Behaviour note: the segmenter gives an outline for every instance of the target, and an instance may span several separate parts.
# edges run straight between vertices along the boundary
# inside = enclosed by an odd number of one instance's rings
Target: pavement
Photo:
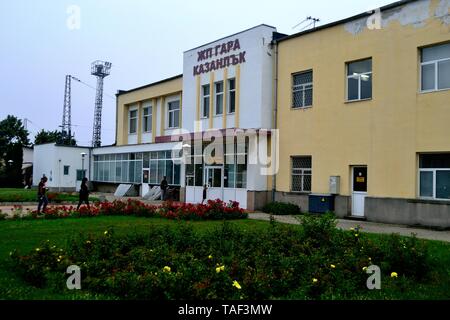
[[[361,228],[361,232],[380,234],[390,234],[395,233],[404,236],[410,236],[414,233],[417,238],[431,240],[450,242],[450,231],[438,231],[422,228],[416,228],[400,225],[387,224],[363,221],[358,221],[341,219],[337,219],[337,227],[344,230],[349,230],[358,226]],[[276,222],[288,224],[299,225],[300,221],[294,216],[273,216]],[[257,220],[270,221],[270,215],[263,213],[249,213],[249,219]]]

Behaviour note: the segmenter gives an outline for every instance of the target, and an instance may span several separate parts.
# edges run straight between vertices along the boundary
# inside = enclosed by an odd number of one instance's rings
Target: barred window
[[[292,192],[311,192],[312,172],[312,156],[304,156],[302,157],[292,157]]]
[[[312,70],[307,72],[304,72],[293,75],[293,108],[302,108],[312,106],[313,102],[313,74]]]

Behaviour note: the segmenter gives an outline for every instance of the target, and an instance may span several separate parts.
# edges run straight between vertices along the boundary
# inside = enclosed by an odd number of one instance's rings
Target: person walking
[[[41,207],[44,214],[48,203],[48,199],[46,194],[47,190],[46,183],[48,181],[47,177],[43,176],[38,186],[38,206],[37,213],[40,214],[41,214]]]
[[[168,183],[166,179],[166,176],[164,176],[162,181],[161,182],[160,186],[161,190],[161,200],[164,201],[166,200],[166,194],[168,186]]]
[[[207,193],[208,185],[206,184],[204,184],[203,191],[203,195],[201,204],[205,204],[204,203],[207,198]]]
[[[86,203],[87,206],[90,211],[89,196],[89,190],[87,184],[88,179],[86,177],[82,179],[82,181],[79,193],[79,202],[77,208],[78,211],[80,207],[83,202]]]

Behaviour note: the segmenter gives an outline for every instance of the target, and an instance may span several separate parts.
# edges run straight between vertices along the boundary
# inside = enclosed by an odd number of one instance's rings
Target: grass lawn
[[[29,189],[7,188],[0,188],[0,204],[3,202],[37,202],[37,189]],[[78,202],[79,198],[78,194],[74,193],[75,194],[61,193],[49,193],[49,198],[50,202]],[[91,197],[90,198],[91,201],[95,201],[99,199]]]
[[[79,292],[67,294],[54,293],[47,289],[40,289],[32,287],[25,283],[11,270],[9,254],[14,249],[19,249],[21,254],[26,254],[45,240],[49,240],[59,246],[65,246],[68,239],[81,233],[89,233],[100,234],[112,226],[117,234],[144,233],[150,228],[157,225],[174,225],[178,223],[191,223],[189,222],[176,222],[165,219],[112,216],[108,217],[87,218],[83,219],[37,220],[0,221],[0,299],[109,299],[105,296],[95,295],[84,292]],[[413,290],[409,288],[394,298],[403,299],[450,299],[450,244],[433,241],[428,241],[430,249],[436,268],[433,279],[429,284],[419,285]],[[269,227],[269,223],[255,220],[240,220],[229,222],[234,226],[239,228],[263,230]],[[195,229],[200,232],[210,231],[223,223],[219,221],[215,222],[210,221],[206,222],[192,222]],[[376,292],[372,291],[366,296],[360,298],[382,299],[387,292],[381,290]],[[384,236],[371,234],[367,236],[375,240]],[[299,226],[291,226],[296,229]]]

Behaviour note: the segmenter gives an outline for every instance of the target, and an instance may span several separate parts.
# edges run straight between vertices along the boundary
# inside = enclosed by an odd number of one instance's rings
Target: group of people
[[[47,193],[48,189],[46,185],[48,178],[44,175],[41,179],[38,188],[38,204],[37,213],[41,215],[41,208],[44,213],[49,202],[48,200]],[[77,208],[78,211],[80,207],[84,202],[87,206],[90,210],[89,195],[90,191],[87,185],[88,180],[85,176],[82,180],[79,192],[79,200]],[[168,197],[168,193],[169,185],[166,176],[164,176],[160,184],[161,192],[161,200],[166,201]],[[207,191],[208,187],[205,183],[203,190],[203,194],[202,205],[207,197]]]
[[[41,208],[44,213],[49,202],[48,200],[47,193],[48,189],[46,185],[48,178],[44,175],[41,179],[38,188],[38,204],[37,213],[41,215]],[[88,209],[90,209],[89,198],[89,190],[87,185],[88,179],[83,177],[81,184],[79,192],[79,200],[77,208],[78,211],[83,202],[87,205]]]

